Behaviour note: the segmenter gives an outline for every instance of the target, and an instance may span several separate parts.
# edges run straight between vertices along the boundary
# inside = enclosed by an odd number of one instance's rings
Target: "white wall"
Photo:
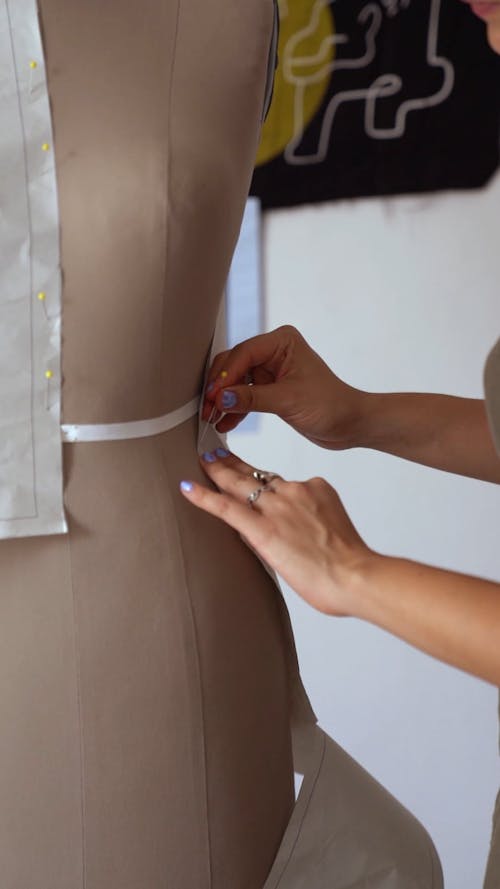
[[[265,223],[266,329],[288,322],[296,325],[333,368],[350,383],[366,389],[434,391],[473,396],[482,395],[482,368],[487,352],[500,333],[500,177],[484,192],[426,197],[357,201],[269,214]],[[448,889],[477,889],[481,885],[489,840],[491,812],[498,782],[496,690],[437,662],[379,630],[352,619],[334,620],[318,614],[287,591],[305,683],[322,725],[427,825],[442,857]],[[258,435],[242,433],[231,438],[232,447],[256,465],[277,470],[286,477],[305,478],[320,473],[337,487],[351,516],[367,543],[377,550],[500,580],[500,489],[492,485],[454,477],[377,453],[358,451],[335,454],[315,448],[274,418],[264,417]]]

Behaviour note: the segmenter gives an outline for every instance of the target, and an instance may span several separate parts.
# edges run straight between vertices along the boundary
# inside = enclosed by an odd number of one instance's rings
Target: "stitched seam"
[[[208,813],[209,808],[208,791],[208,775],[206,741],[206,725],[198,639],[193,604],[189,588],[187,573],[187,563],[177,522],[174,522],[175,532],[168,535],[173,538],[174,534],[180,556],[183,582],[194,644],[197,681],[199,692],[199,705],[202,734],[201,743],[204,768],[204,774],[206,838],[207,842],[209,888],[213,883],[210,828]],[[172,113],[175,75],[180,24],[181,0],[178,0],[177,6],[175,26],[167,110],[168,118],[168,129],[167,156],[165,169],[167,198],[166,205],[165,238],[165,268],[162,299],[162,308],[160,332],[160,337],[163,338],[166,302],[166,297],[171,266],[170,262],[172,201],[172,171],[173,167],[172,134]],[[175,508],[169,485],[167,486],[169,502],[175,516]],[[160,356],[162,356],[163,339],[160,340]]]
[[[87,883],[86,860],[86,816],[85,791],[84,733],[82,712],[81,689],[81,670],[79,636],[74,578],[73,563],[71,549],[71,543],[68,530],[67,547],[73,614],[73,633],[75,664],[75,679],[78,715],[79,737],[80,772],[81,829],[82,855],[82,889],[86,889]]]
[[[319,780],[326,754],[326,737],[322,731],[322,737],[323,747],[320,761],[314,781],[312,785],[308,801],[301,818],[297,830],[297,834],[289,854],[276,883],[273,889],[277,889],[281,883],[294,853],[299,840],[302,828],[309,811],[312,799]]]
[[[196,674],[196,678],[199,691],[199,712],[201,727],[201,744],[204,769],[203,779],[205,795],[206,834],[208,857],[208,872],[209,880],[208,889],[213,886],[213,876],[209,811],[208,776],[206,737],[205,705],[203,691],[201,665],[197,630],[193,603],[188,582],[187,561],[177,520],[173,524],[173,532],[167,525],[164,512],[162,512],[165,533],[171,541],[175,539],[180,556],[180,560],[185,597],[194,645]],[[161,453],[162,462],[164,466],[168,483],[166,489],[169,505],[175,517],[175,506],[170,486],[170,479],[164,455]],[[159,497],[159,502],[163,507],[163,499]]]
[[[171,124],[175,74],[177,58],[178,39],[180,28],[180,14],[181,0],[178,0],[177,5],[170,73],[169,92],[167,106],[167,149],[165,165],[166,193],[165,226],[165,260],[163,280],[162,307],[159,333],[160,337],[160,363],[162,363],[163,355],[163,340],[165,316],[165,303],[167,298],[170,269],[170,242],[172,202],[171,198],[172,194],[171,188],[172,178],[172,128]]]

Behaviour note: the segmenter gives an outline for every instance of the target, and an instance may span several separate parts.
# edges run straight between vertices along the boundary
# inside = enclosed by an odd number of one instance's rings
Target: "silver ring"
[[[264,487],[270,484],[274,479],[279,478],[278,474],[259,470],[254,470],[251,476],[261,483]]]
[[[253,508],[254,505],[258,500],[262,493],[275,493],[275,489],[270,486],[266,485],[258,488],[249,494],[246,499],[249,506]]]

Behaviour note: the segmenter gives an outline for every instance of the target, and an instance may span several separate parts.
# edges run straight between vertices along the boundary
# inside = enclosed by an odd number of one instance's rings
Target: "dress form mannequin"
[[[353,884],[352,869],[366,875],[366,889],[439,889],[439,878],[426,835],[399,806],[336,748],[324,744],[297,685],[289,685],[294,653],[277,588],[262,566],[230,530],[189,506],[177,492],[180,478],[202,478],[197,459],[197,421],[193,419],[165,434],[138,439],[64,445],[65,499],[70,534],[1,541],[0,650],[0,856],[3,889],[262,889],[342,889]],[[149,419],[172,411],[198,394],[252,170],[262,112],[274,11],[272,0],[108,0],[40,0],[40,8],[53,117],[59,191],[63,277],[63,422],[105,424]],[[298,715],[295,754],[299,766],[311,737],[322,781],[304,781],[314,820],[311,828],[299,806],[285,834],[293,806],[291,713]],[[314,851],[316,836],[335,832],[344,817],[355,843],[342,831],[333,869],[323,847],[313,872],[306,853],[296,866],[293,849]],[[339,817],[330,823],[332,796]]]
[[[190,510],[178,493],[179,479],[198,473],[195,419],[164,435],[133,441],[64,445],[68,535],[2,541],[0,692],[0,857],[3,889],[136,889],[253,888],[263,884],[290,814],[293,798],[290,734],[282,634],[274,584],[236,536]],[[60,203],[63,277],[63,421],[105,423],[156,417],[178,407],[198,393],[251,173],[262,109],[273,16],[272,0],[255,3],[155,0],[103,3],[99,0],[42,0],[40,11],[52,108]]]

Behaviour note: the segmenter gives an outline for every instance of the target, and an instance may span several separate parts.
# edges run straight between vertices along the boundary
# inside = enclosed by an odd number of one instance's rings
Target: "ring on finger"
[[[278,474],[271,472],[256,470],[252,471],[252,477],[262,484],[264,487],[268,485],[275,479],[280,478]]]
[[[248,504],[250,508],[254,508],[254,506],[260,497],[262,493],[276,493],[274,488],[270,485],[266,485],[256,489],[249,494],[246,499]]]

